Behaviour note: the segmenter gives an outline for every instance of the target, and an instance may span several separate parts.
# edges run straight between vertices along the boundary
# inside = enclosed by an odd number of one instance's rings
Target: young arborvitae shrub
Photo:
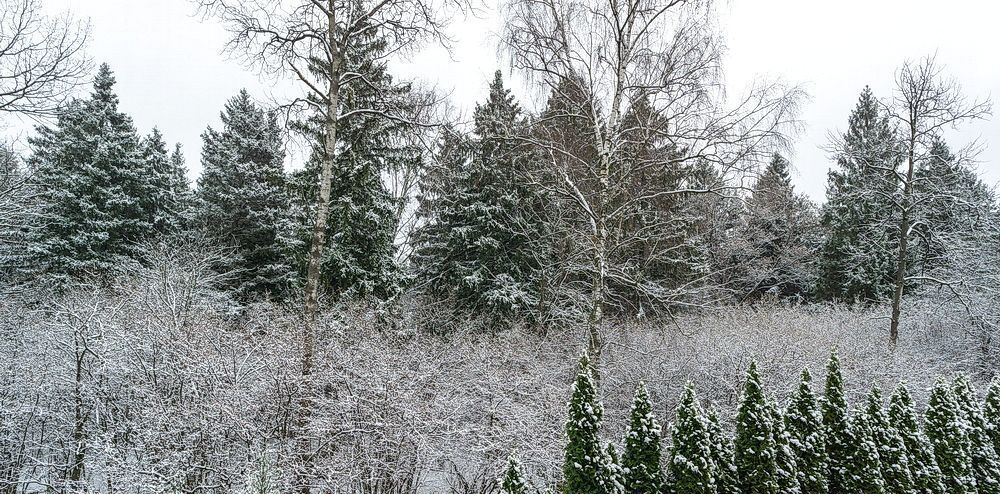
[[[965,426],[965,422],[952,392],[943,380],[938,380],[931,392],[925,417],[926,431],[934,452],[936,460],[941,472],[946,491],[950,494],[965,494],[977,492],[972,466],[972,461],[969,451],[969,441]]]
[[[958,376],[953,385],[955,397],[966,428],[968,443],[978,494],[1000,494],[1000,461],[989,436],[986,421],[975,390],[965,376]]]
[[[848,492],[856,494],[885,494],[885,482],[881,473],[882,467],[879,457],[878,450],[873,438],[872,429],[866,414],[858,410],[850,419],[851,434],[855,442],[851,454],[850,461],[845,478]]]
[[[987,433],[993,445],[995,451],[1000,452],[1000,378],[995,377],[991,382],[986,396],[984,408],[984,417]]]
[[[913,492],[920,494],[945,494],[945,490],[940,469],[937,464],[931,444],[919,427],[913,400],[904,384],[900,383],[890,398],[889,407],[889,422],[901,438],[905,447],[911,476],[914,487]]]
[[[604,487],[603,494],[624,494],[624,473],[617,450],[613,443],[609,443],[606,448],[604,458],[604,472],[601,480]]]
[[[623,483],[626,494],[656,494],[661,492],[664,484],[663,475],[661,468],[661,427],[652,411],[652,406],[644,383],[640,382],[633,401],[629,428],[624,439],[624,449],[622,457]]]
[[[848,420],[847,406],[844,396],[843,383],[838,356],[834,351],[830,357],[827,367],[824,399],[822,403],[822,417],[826,440],[826,446],[828,465],[827,478],[829,494],[855,494],[847,487],[847,477],[851,464],[855,440],[851,433]]]
[[[867,398],[866,408],[864,412],[871,430],[871,437],[877,449],[881,467],[881,475],[884,480],[886,494],[911,494],[914,487],[905,445],[901,436],[889,423],[888,417],[884,409],[881,394],[877,388],[873,386]]]
[[[715,481],[718,494],[740,494],[734,455],[734,447],[732,438],[723,430],[717,412],[713,410],[708,414],[707,429],[711,444],[712,451],[711,456],[715,469]]]
[[[511,454],[508,459],[506,470],[502,478],[500,479],[501,489],[504,494],[527,494],[528,491],[519,460],[517,459],[516,455]]]
[[[801,488],[798,480],[796,460],[790,446],[790,438],[784,426],[784,418],[782,414],[773,403],[769,402],[768,407],[772,419],[776,458],[776,477],[779,494],[801,494]]]
[[[777,494],[778,490],[776,456],[776,446],[774,440],[772,419],[756,367],[755,361],[749,369],[743,391],[742,400],[737,414],[735,448],[735,459],[737,474],[741,492],[745,494]]]
[[[789,446],[796,461],[796,469],[802,494],[827,494],[828,490],[826,482],[827,468],[826,445],[821,416],[816,398],[811,388],[811,377],[808,370],[803,370],[799,387],[791,399],[785,413],[785,427],[789,436]]]
[[[701,410],[695,394],[693,384],[689,383],[687,387],[671,431],[673,444],[671,451],[671,457],[668,467],[671,484],[671,491],[680,494],[716,494],[714,475],[714,466],[711,459],[712,451],[710,439]]]
[[[584,353],[579,362],[578,371],[569,405],[569,416],[566,427],[568,441],[565,450],[565,458],[563,468],[563,494],[604,494],[604,477],[606,468],[604,461],[605,454],[600,445],[599,434],[603,412],[602,404],[598,401],[593,372],[588,356]]]

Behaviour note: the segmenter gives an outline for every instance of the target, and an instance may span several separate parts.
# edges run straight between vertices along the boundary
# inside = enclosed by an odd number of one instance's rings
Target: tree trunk
[[[305,289],[303,346],[302,351],[302,392],[299,409],[298,424],[300,433],[299,442],[299,472],[298,487],[303,494],[308,494],[310,490],[312,463],[311,441],[307,429],[312,410],[313,386],[312,377],[315,343],[315,328],[318,312],[319,287],[323,254],[325,248],[331,191],[332,171],[336,148],[336,136],[339,105],[339,76],[340,54],[335,45],[336,25],[335,6],[333,0],[328,0],[328,24],[327,33],[331,60],[329,68],[329,83],[327,91],[324,146],[324,158],[322,162],[318,194],[316,200],[316,215],[313,229],[309,254]]]
[[[895,284],[892,304],[889,342],[890,348],[894,349],[898,341],[898,330],[901,311],[901,301],[905,284],[906,264],[906,257],[910,224],[910,197],[912,193],[912,185],[914,169],[914,162],[915,130],[911,124],[908,154],[908,166],[901,201],[901,215],[899,231],[899,246],[895,277]]]

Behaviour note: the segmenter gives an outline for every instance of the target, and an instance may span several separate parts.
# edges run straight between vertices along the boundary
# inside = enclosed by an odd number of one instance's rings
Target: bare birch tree
[[[305,284],[304,317],[301,370],[306,388],[303,394],[300,419],[304,424],[310,413],[310,377],[314,367],[315,325],[319,305],[321,268],[328,224],[333,164],[338,154],[344,151],[338,143],[338,129],[350,119],[363,116],[405,120],[411,117],[398,108],[377,103],[360,108],[345,109],[343,94],[355,85],[373,86],[379,83],[367,79],[365,74],[352,68],[350,48],[367,37],[375,36],[384,39],[387,45],[384,57],[406,55],[427,41],[447,44],[449,40],[444,30],[452,7],[462,10],[470,4],[460,0],[194,0],[205,14],[218,17],[232,34],[229,51],[243,56],[248,64],[269,73],[290,77],[302,87],[305,95],[287,104],[288,111],[302,110],[317,116],[322,123],[323,153]],[[309,492],[309,461],[316,451],[300,451],[304,460],[298,489]]]
[[[51,117],[86,75],[90,72],[91,64],[85,53],[90,26],[67,15],[57,17],[44,16],[40,0],[6,0],[0,4],[0,113],[14,113],[35,117]]]
[[[893,160],[889,163],[872,161],[862,156],[856,156],[842,140],[835,140],[836,148],[862,161],[864,166],[884,170],[886,180],[893,182],[880,193],[895,211],[898,224],[891,226],[897,233],[889,334],[889,347],[895,347],[898,341],[902,299],[905,288],[916,282],[946,285],[953,285],[955,281],[910,271],[911,247],[910,243],[919,232],[919,221],[928,208],[953,191],[937,189],[918,173],[918,166],[933,159],[940,159],[937,143],[943,131],[965,122],[986,118],[990,114],[991,106],[989,100],[970,100],[964,95],[958,82],[945,76],[943,67],[937,63],[935,56],[928,56],[917,62],[907,62],[896,72],[894,94],[891,100],[882,103],[889,119],[897,124],[895,152],[902,156],[902,160]],[[954,159],[960,162],[971,161],[975,144],[959,152]]]
[[[543,132],[535,140],[551,163],[552,189],[582,218],[577,224],[578,243],[586,252],[589,266],[578,266],[589,278],[589,350],[596,358],[602,349],[600,328],[609,298],[609,282],[617,283],[662,304],[682,301],[677,290],[644,278],[632,261],[617,255],[648,243],[659,229],[676,218],[665,218],[625,233],[617,226],[651,204],[667,198],[700,194],[730,195],[733,190],[729,180],[742,178],[783,141],[783,131],[794,125],[796,104],[803,93],[772,82],[755,86],[736,102],[726,102],[722,73],[723,46],[713,27],[714,13],[710,3],[694,0],[511,0],[504,6],[508,17],[502,42],[514,66],[550,89],[555,96],[574,97],[581,104],[548,109],[536,125],[580,129],[575,138],[585,140],[582,147],[566,145],[567,141]],[[653,175],[674,169],[706,167],[717,172],[714,180],[656,180]],[[638,144],[656,150],[639,156],[628,151]],[[640,105],[649,106],[644,117]]]

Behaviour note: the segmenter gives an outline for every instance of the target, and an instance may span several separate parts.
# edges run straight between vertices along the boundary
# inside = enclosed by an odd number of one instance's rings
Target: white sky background
[[[721,23],[729,47],[725,65],[730,95],[738,96],[754,77],[780,78],[790,84],[802,84],[811,96],[800,115],[807,128],[797,141],[791,160],[796,168],[795,185],[816,200],[823,200],[830,159],[822,148],[828,141],[828,131],[843,131],[861,89],[868,83],[879,97],[889,97],[894,70],[904,61],[937,52],[939,62],[961,83],[967,95],[1000,97],[1000,4],[985,0],[842,0],[835,2],[803,0],[736,0],[720,3]],[[201,134],[207,125],[219,126],[218,115],[227,99],[244,87],[262,99],[275,92],[272,86],[221,53],[228,36],[214,20],[201,21],[188,0],[47,0],[50,10],[68,10],[92,23],[92,40],[88,51],[97,63],[108,62],[116,74],[122,109],[131,115],[142,134],[158,126],[169,143],[183,143],[192,181],[200,170]],[[526,108],[539,107],[537,91],[527,91],[496,51],[496,35],[500,27],[494,4],[481,18],[455,23],[452,29],[456,43],[451,58],[444,50],[429,48],[395,69],[396,73],[451,93],[451,101],[467,118],[477,101],[482,99],[494,71],[500,67]],[[953,150],[978,137],[985,146],[980,171],[990,185],[1000,183],[1000,102],[994,101],[998,117],[963,127],[962,133],[948,136]]]

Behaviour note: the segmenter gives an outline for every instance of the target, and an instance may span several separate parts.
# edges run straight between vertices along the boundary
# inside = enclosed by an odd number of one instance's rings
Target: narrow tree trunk
[[[78,484],[83,480],[86,457],[86,435],[85,430],[87,413],[84,409],[83,395],[83,361],[87,352],[86,348],[80,349],[79,340],[75,344],[77,349],[75,363],[74,394],[74,426],[72,436],[73,451],[71,456],[67,478],[73,485],[73,489],[78,488]]]
[[[329,68],[329,82],[327,94],[325,122],[324,153],[319,181],[319,189],[316,201],[316,215],[313,227],[308,263],[305,289],[303,341],[301,369],[303,386],[299,409],[298,423],[299,429],[299,472],[298,487],[303,494],[308,494],[310,490],[312,463],[311,441],[307,429],[313,406],[313,392],[312,375],[315,346],[315,328],[318,311],[319,287],[323,254],[325,248],[331,191],[332,171],[336,148],[336,136],[339,105],[339,76],[340,54],[335,45],[335,29],[336,21],[334,0],[328,0],[328,24],[327,33],[331,60]]]
[[[901,215],[899,229],[899,242],[898,255],[895,276],[895,284],[892,302],[889,342],[891,348],[895,348],[898,341],[898,330],[901,312],[901,301],[905,284],[906,264],[906,257],[910,224],[910,197],[912,193],[912,185],[914,169],[914,163],[915,129],[911,126],[908,154],[908,166],[901,201]]]

